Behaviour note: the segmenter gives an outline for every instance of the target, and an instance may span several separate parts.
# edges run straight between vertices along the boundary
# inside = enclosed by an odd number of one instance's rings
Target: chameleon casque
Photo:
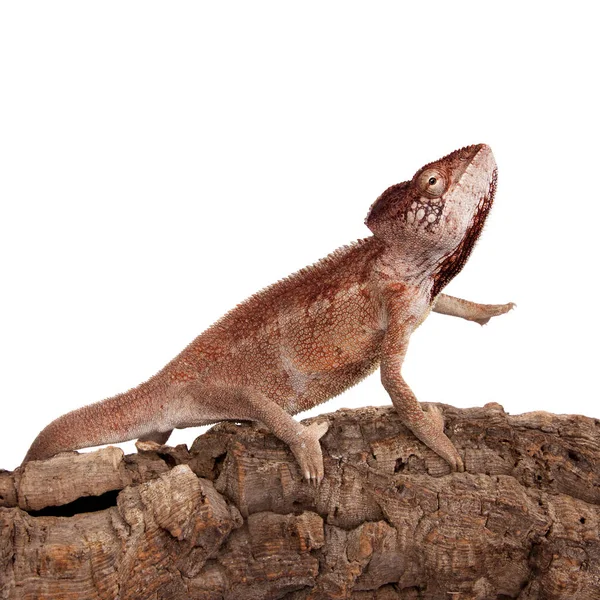
[[[260,422],[291,448],[305,478],[318,484],[324,476],[320,439],[328,429],[326,421],[304,426],[291,416],[333,398],[381,366],[381,380],[404,424],[422,441],[458,471],[464,470],[461,457],[443,430],[443,415],[435,407],[423,410],[400,372],[410,336],[432,310],[484,324],[492,317],[508,312],[514,304],[482,305],[441,294],[441,290],[464,266],[482,229],[494,199],[498,170],[490,147],[483,144],[465,147],[419,169],[411,180],[391,186],[372,205],[365,222],[373,235],[341,248],[320,261],[260,291],[229,312],[198,337],[158,373],[134,389],[68,413],[51,422],[35,439],[24,461],[44,459],[60,452],[135,439],[165,443],[173,429],[198,426],[225,420]]]

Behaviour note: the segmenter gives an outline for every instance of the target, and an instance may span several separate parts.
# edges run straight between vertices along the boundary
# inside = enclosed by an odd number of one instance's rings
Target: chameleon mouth
[[[486,195],[482,197],[478,205],[473,221],[477,222],[479,218],[485,220],[492,206],[495,194],[497,183],[497,167],[493,171],[488,191]]]

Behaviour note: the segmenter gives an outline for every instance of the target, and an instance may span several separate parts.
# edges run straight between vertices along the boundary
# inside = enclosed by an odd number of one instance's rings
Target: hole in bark
[[[218,455],[214,460],[213,472],[214,474],[214,480],[216,480],[219,476],[221,472],[223,464],[227,455],[226,451],[225,453]]]
[[[167,454],[163,454],[159,453],[159,456],[164,460],[167,465],[171,468],[175,467],[177,464],[176,460],[171,455]]]
[[[585,517],[581,517],[579,520],[581,524],[585,524],[586,520]]]
[[[568,454],[569,459],[570,459],[575,462],[579,462],[581,460],[581,456],[577,453],[569,449]]]
[[[537,476],[537,480],[540,481],[542,481],[542,476],[538,474]]]
[[[395,463],[394,472],[395,473],[403,472],[407,465],[402,459],[403,458],[398,458]]]
[[[82,497],[70,503],[59,506],[51,506],[35,511],[27,511],[30,515],[35,517],[42,516],[70,517],[76,514],[97,512],[117,505],[117,496],[121,490],[111,490],[99,496],[94,496]]]

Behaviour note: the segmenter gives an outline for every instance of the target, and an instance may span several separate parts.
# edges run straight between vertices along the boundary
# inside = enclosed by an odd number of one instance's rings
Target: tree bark
[[[462,410],[442,405],[447,432],[465,461],[465,473],[451,473],[447,464],[406,430],[391,407],[342,410],[310,420],[327,420],[331,427],[322,440],[326,476],[318,489],[305,482],[289,449],[260,426],[222,422],[195,440],[192,448],[139,444],[139,454],[125,456],[114,446],[91,453],[65,453],[48,460],[32,462],[12,472],[0,471],[0,599],[206,600],[235,599],[471,600],[600,599],[600,420],[539,412],[510,416],[497,404]]]

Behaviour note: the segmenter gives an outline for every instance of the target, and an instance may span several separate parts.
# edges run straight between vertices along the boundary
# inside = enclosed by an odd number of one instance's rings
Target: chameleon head
[[[390,244],[401,246],[403,254],[410,254],[422,264],[424,259],[432,267],[450,260],[460,260],[462,267],[482,228],[492,203],[496,185],[497,167],[490,147],[484,144],[465,147],[419,169],[411,181],[401,183],[388,188],[373,204],[365,222],[376,236]]]

